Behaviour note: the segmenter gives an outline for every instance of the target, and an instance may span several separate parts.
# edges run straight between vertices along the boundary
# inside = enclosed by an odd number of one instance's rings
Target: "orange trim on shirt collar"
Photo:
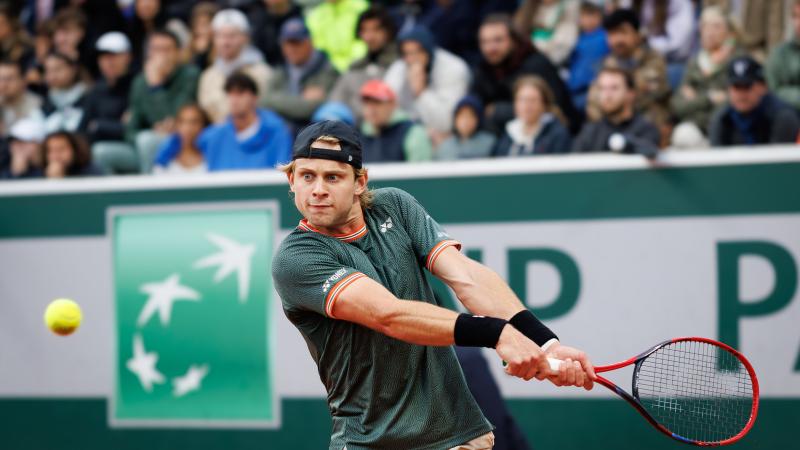
[[[325,233],[317,229],[308,223],[306,219],[302,219],[297,227],[304,230],[318,233],[335,238],[343,242],[352,242],[366,235],[368,231],[365,223],[362,228],[353,233],[345,235],[333,235]]]

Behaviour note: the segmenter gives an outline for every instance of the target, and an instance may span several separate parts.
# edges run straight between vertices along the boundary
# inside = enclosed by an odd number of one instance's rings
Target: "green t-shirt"
[[[441,450],[461,444],[492,430],[468,389],[453,348],[414,345],[395,339],[354,323],[335,319],[330,312],[340,293],[354,280],[366,276],[382,284],[399,299],[412,299],[438,304],[423,270],[431,267],[442,250],[458,243],[450,238],[413,197],[397,188],[376,189],[373,206],[365,210],[365,227],[349,236],[330,236],[317,232],[304,221],[283,242],[273,260],[273,277],[287,317],[300,331],[318,368],[319,375],[327,391],[333,425],[330,450],[389,449]]]

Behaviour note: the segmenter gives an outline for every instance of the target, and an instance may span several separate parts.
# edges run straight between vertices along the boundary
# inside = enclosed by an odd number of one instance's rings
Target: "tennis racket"
[[[753,367],[741,353],[723,343],[700,337],[683,337],[665,341],[632,358],[618,363],[594,368],[596,373],[610,372],[633,364],[632,388],[630,394],[607,379],[598,375],[597,382],[619,395],[638,411],[650,424],[666,435],[681,442],[699,446],[717,446],[731,444],[741,439],[752,428],[758,412],[759,390],[757,378]],[[552,358],[548,358],[552,370],[557,372],[561,361]]]

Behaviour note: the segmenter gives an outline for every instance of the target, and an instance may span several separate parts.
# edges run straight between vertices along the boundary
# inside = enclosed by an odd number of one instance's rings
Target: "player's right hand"
[[[535,377],[540,380],[546,379],[550,373],[550,369],[549,364],[544,353],[538,345],[529,339],[512,326],[505,326],[495,347],[498,354],[506,364],[506,373],[523,379],[527,381]]]

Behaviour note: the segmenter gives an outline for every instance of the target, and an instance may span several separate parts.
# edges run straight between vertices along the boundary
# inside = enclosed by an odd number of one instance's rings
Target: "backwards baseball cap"
[[[764,82],[765,80],[762,65],[749,56],[740,56],[732,60],[728,67],[728,85],[733,86],[741,86],[748,87],[757,81]]]
[[[301,130],[294,142],[292,153],[292,161],[301,158],[309,158],[326,159],[346,163],[358,169],[362,168],[362,149],[361,142],[358,132],[352,127],[341,121],[328,120],[312,124]],[[342,150],[335,150],[313,147],[313,143],[322,136],[328,136],[338,139]]]
[[[217,12],[212,20],[211,25],[213,31],[218,31],[222,28],[227,27],[232,27],[237,29],[243,33],[250,33],[250,25],[246,15],[237,9],[229,8],[231,9],[225,9]]]
[[[310,35],[309,31],[304,22],[301,18],[293,18],[288,20],[282,25],[279,36],[279,40],[282,42],[287,41],[303,41],[309,39]]]
[[[129,40],[125,34],[117,31],[104,33],[96,42],[95,47],[99,53],[109,53],[116,54],[131,52],[131,45]]]
[[[396,98],[394,91],[384,82],[378,79],[374,79],[366,82],[361,88],[360,93],[361,98],[376,100],[382,102],[394,101]]]

